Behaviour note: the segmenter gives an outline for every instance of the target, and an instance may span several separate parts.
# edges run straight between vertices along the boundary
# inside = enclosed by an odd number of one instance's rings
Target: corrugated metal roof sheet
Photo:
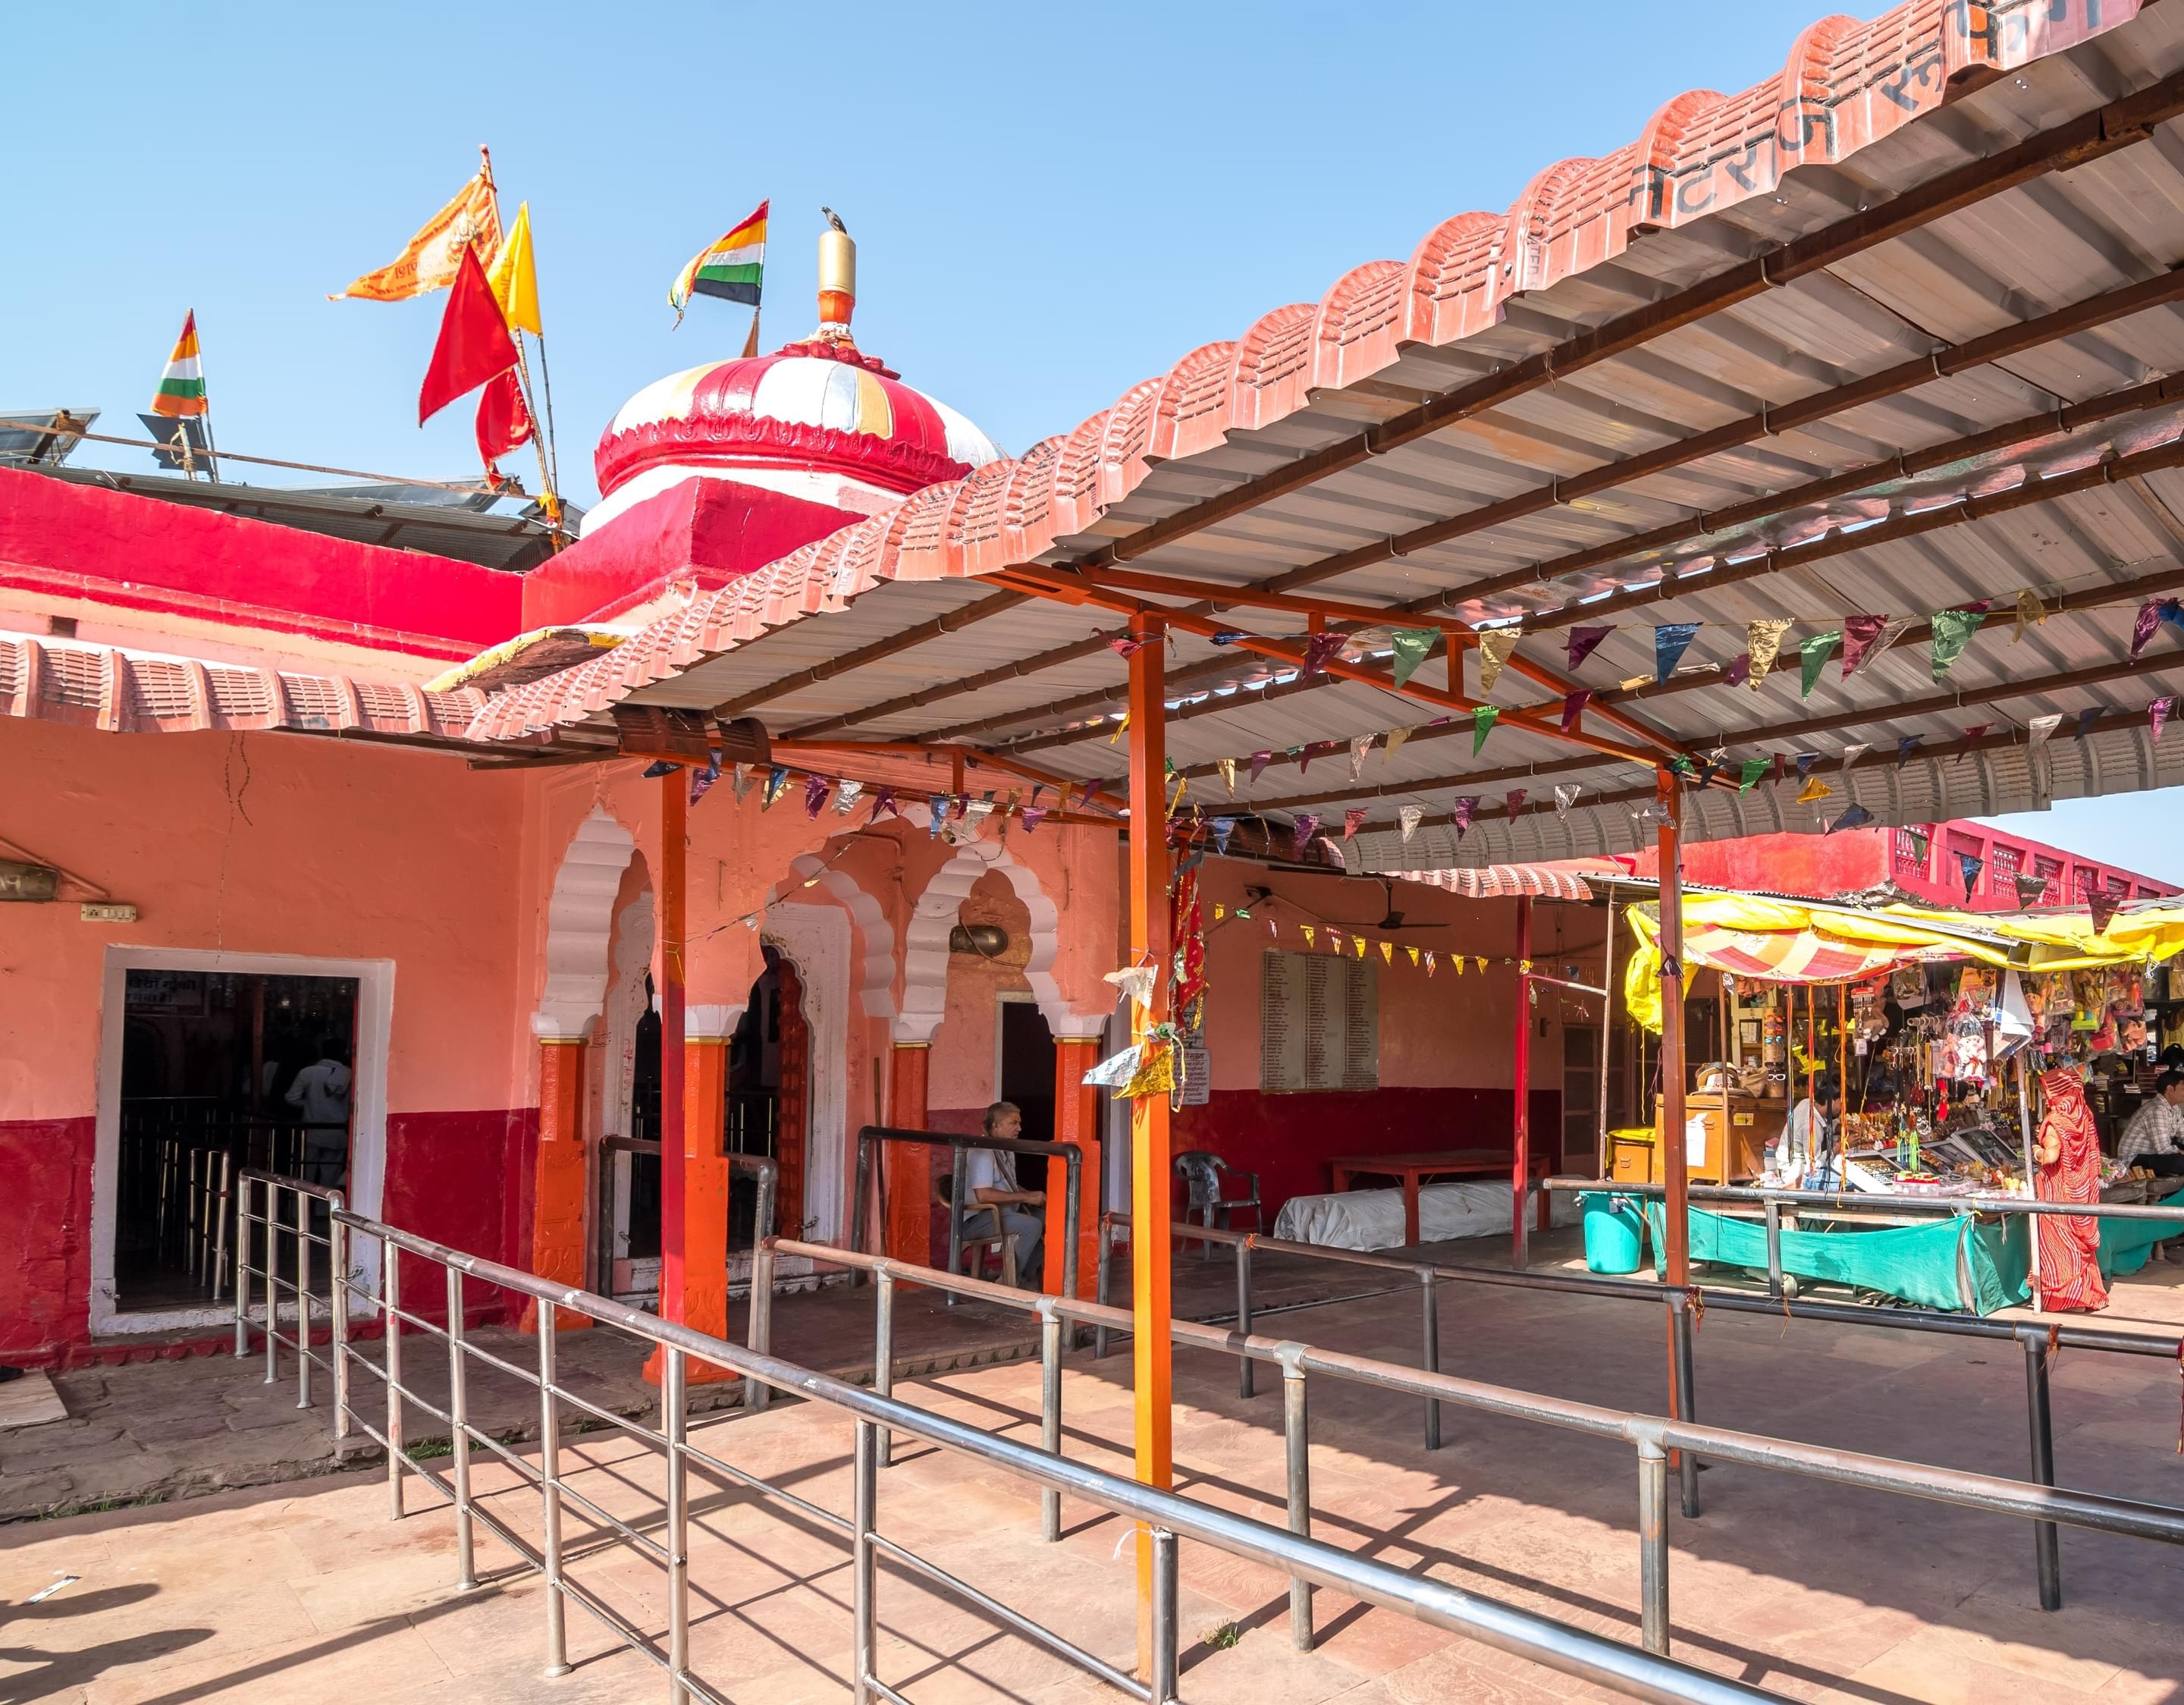
[[[756,696],[783,730],[996,741],[1063,774],[1117,776],[1122,755],[1106,744],[1124,671],[1099,640],[1126,621],[1095,609],[1028,601],[858,669],[829,674],[825,662],[993,596],[963,577],[1029,563],[1097,569],[1120,540],[1132,570],[1247,588],[1281,579],[1357,604],[1426,605],[1473,620],[1524,619],[1524,656],[1556,666],[1570,624],[1617,622],[1575,681],[1688,752],[1820,754],[1834,813],[1853,801],[1885,822],[2035,808],[2050,799],[2176,779],[2142,723],[2148,697],[2184,688],[2173,636],[2129,667],[2130,632],[2141,598],[2184,588],[2184,17],[2121,0],[1967,8],[1917,0],[1864,25],[1830,19],[1801,36],[1781,75],[1736,97],[1680,96],[1630,148],[1550,168],[1505,215],[1461,215],[1432,231],[1410,258],[1353,269],[1318,304],[1279,309],[1057,437],[804,550],[586,666],[479,719],[480,735],[501,738],[595,716],[617,696],[699,705]],[[1371,810],[1358,842],[1377,867],[1571,855],[1634,845],[1651,772],[1504,723],[1473,758],[1468,720],[1353,681],[1265,688],[1283,666],[1172,634],[1170,752],[1210,810]],[[1910,618],[2032,588],[2056,614],[2011,644],[1998,617],[1937,684],[1925,645],[1904,642],[1846,680],[1833,665],[1799,698],[1793,648],[1851,613]],[[1814,827],[1812,809],[1769,785],[1691,798],[1694,834]],[[1791,668],[1757,694],[1722,684],[1752,620],[1791,618]],[[1652,685],[1652,622],[1702,624],[1674,677]],[[2035,715],[2088,710],[2109,720],[2028,756],[2023,727]],[[1346,743],[1399,727],[1416,731],[1392,756],[1377,745],[1353,784]],[[1223,617],[1271,639],[1296,638],[1301,616],[1257,610]],[[1900,231],[1873,224],[1940,185],[1947,205]],[[1559,704],[1511,672],[1490,696],[1508,710]],[[1273,754],[1257,783],[1211,780],[1212,766]],[[1457,800],[1479,797],[1475,826],[1460,841],[1446,821]],[[1826,237],[1827,265],[1765,270]],[[1399,425],[1380,454],[1357,453],[1361,429]],[[1875,749],[1851,777],[1836,768],[1843,741]],[[1586,338],[1646,320],[1596,359]],[[1402,803],[1428,814],[1407,843],[1394,829]],[[1942,752],[1893,764],[1898,739]],[[1513,787],[1530,796],[1514,820],[1500,803]]]

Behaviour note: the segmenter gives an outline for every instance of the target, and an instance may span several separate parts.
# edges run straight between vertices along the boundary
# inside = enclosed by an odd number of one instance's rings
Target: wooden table
[[[1352,1189],[1354,1178],[1362,1176],[1393,1177],[1401,1183],[1404,1200],[1406,1245],[1415,1245],[1420,1240],[1419,1190],[1421,1181],[1427,1178],[1509,1177],[1514,1161],[1511,1153],[1474,1151],[1453,1151],[1346,1156],[1329,1162],[1334,1191],[1346,1192]],[[1534,1178],[1546,1177],[1551,1169],[1548,1156],[1535,1156],[1531,1173]]]

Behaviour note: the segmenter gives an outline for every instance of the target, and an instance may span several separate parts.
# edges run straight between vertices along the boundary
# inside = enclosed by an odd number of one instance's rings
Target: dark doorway
[[[655,1006],[654,985],[649,973],[645,981],[646,1006],[635,1028],[631,1075],[632,1094],[630,1136],[638,1141],[656,1144],[660,1138],[662,1022]],[[657,1152],[632,1152],[628,1173],[629,1201],[627,1224],[627,1259],[631,1262],[657,1261],[660,1251],[660,1201],[661,1162]]]
[[[1056,1048],[1048,1025],[1038,1005],[1029,1000],[1003,1000],[999,1005],[1000,1037],[998,1099],[1015,1103],[1022,1113],[1022,1135],[1028,1139],[1051,1142],[1054,1134]],[[1026,1190],[1045,1190],[1047,1157],[1040,1156],[1019,1156],[1017,1167],[1019,1184]]]
[[[235,1171],[249,1167],[340,1189],[347,1184],[353,1115],[357,982],[350,979],[137,968],[126,977],[114,1261],[117,1307],[126,1312],[206,1305],[226,1284],[220,1268],[223,1190]]]
[[[778,1165],[774,1234],[796,1239],[805,1231],[805,1143],[811,1062],[802,982],[794,963],[771,945],[762,949],[765,964],[731,1042],[726,1078],[725,1135],[728,1153],[772,1157]],[[730,1249],[748,1249],[753,1245],[757,1180],[740,1172],[731,1176]]]

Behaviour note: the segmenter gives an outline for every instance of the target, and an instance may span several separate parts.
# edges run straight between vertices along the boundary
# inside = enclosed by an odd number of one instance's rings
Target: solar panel
[[[79,433],[90,429],[100,413],[96,409],[54,409],[0,411],[0,464],[53,466],[64,462],[80,442]]]

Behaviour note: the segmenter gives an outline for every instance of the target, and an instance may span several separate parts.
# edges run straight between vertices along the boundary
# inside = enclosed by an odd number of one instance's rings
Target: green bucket
[[[1638,1271],[1641,1264],[1644,1222],[1638,1203],[1633,1198],[1608,1192],[1586,1192],[1580,1195],[1586,1267],[1596,1274],[1626,1275]]]

